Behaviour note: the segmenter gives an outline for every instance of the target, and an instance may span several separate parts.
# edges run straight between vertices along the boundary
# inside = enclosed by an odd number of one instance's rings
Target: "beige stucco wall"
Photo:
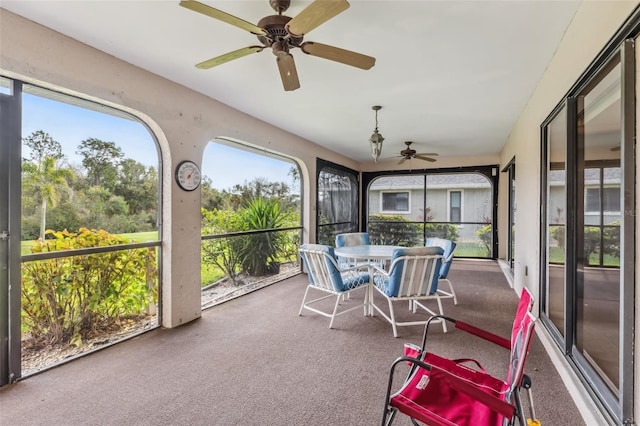
[[[351,160],[247,115],[189,89],[141,69],[0,8],[0,74],[33,84],[90,99],[128,111],[141,118],[156,135],[162,154],[163,250],[162,261],[163,291],[162,325],[171,328],[198,318],[201,314],[200,275],[200,204],[199,191],[185,192],[178,188],[173,178],[173,170],[180,161],[190,159],[201,165],[204,150],[208,142],[218,136],[230,137],[270,150],[287,154],[299,163],[303,176],[304,241],[315,240],[315,165],[317,156],[358,170],[360,165]]]
[[[582,3],[555,54],[524,110],[515,124],[501,155],[500,162],[502,169],[515,155],[516,159],[516,205],[516,260],[514,275],[514,285],[518,291],[524,286],[530,289],[539,301],[540,261],[539,227],[540,221],[540,125],[578,79],[638,4],[636,1],[587,1]],[[587,424],[604,424],[604,420],[558,351],[556,345],[541,332],[537,333],[541,338],[580,409]],[[503,191],[500,199],[505,202],[500,205],[500,229],[506,229],[507,212],[506,195]],[[635,371],[636,402],[639,397],[638,367]],[[636,403],[635,418],[640,418],[640,408]],[[636,350],[635,366],[640,365],[640,358]],[[636,263],[636,277],[640,269]],[[501,183],[500,190],[507,189]],[[524,273],[526,266],[529,274]],[[636,348],[638,343],[636,335]]]
[[[525,285],[537,295],[539,279],[539,233],[540,213],[539,205],[540,183],[540,125],[556,106],[630,14],[638,2],[622,1],[588,1],[582,3],[555,54],[548,66],[536,89],[516,123],[501,154],[500,163],[502,169],[515,155],[516,161],[516,219],[517,235],[514,278],[517,290]],[[505,200],[500,209],[501,229],[506,228],[506,193]],[[528,276],[524,275],[525,265],[528,269]]]

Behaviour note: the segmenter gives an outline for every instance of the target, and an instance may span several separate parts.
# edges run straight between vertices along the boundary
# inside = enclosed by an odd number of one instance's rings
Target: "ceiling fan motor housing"
[[[411,146],[412,142],[407,141],[405,143],[407,147],[407,148],[401,151],[400,154],[406,158],[408,159],[415,155],[417,152],[417,151],[411,148]]]
[[[260,27],[266,31],[268,35],[258,35],[257,37],[260,42],[267,47],[272,47],[276,43],[280,43],[288,53],[289,47],[299,47],[303,40],[303,36],[293,36],[286,30],[285,25],[293,18],[283,15],[271,15],[263,18],[258,22],[257,26]]]

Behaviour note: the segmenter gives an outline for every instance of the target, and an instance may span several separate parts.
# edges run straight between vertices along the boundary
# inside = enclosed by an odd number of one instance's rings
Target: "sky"
[[[25,93],[23,99],[23,137],[27,137],[36,131],[41,130],[47,133],[62,145],[64,155],[71,164],[81,164],[82,157],[75,152],[82,141],[91,138],[113,142],[121,148],[126,158],[131,158],[147,166],[158,167],[159,162],[157,149],[152,135],[141,122],[129,120],[124,118]],[[289,171],[293,164],[218,143],[211,142],[204,151],[202,163],[202,174],[211,179],[213,187],[220,190],[229,189],[237,184],[243,184],[259,177],[265,179],[293,184]],[[23,157],[28,157],[29,149],[23,145]]]

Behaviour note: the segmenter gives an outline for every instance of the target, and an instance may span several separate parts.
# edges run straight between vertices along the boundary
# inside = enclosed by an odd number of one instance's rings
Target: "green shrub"
[[[400,215],[374,214],[369,216],[368,231],[372,243],[386,245],[392,245],[408,247],[423,245],[422,236],[422,224],[408,221],[406,218]]]
[[[286,244],[285,235],[281,232],[268,232],[238,237],[238,253],[243,270],[253,276],[262,276],[279,272],[279,256],[283,251]],[[286,216],[281,210],[277,199],[265,199],[260,196],[251,200],[240,213],[242,225],[246,231],[278,228],[282,227],[286,220]]]
[[[456,225],[444,223],[426,223],[426,237],[436,237],[446,239],[453,241],[457,241],[459,237],[458,231],[458,227]]]
[[[556,240],[558,244],[558,247],[563,248],[564,248],[565,242],[565,226],[563,225],[550,225],[549,228],[550,233],[552,237],[552,238]]]
[[[214,265],[221,270],[231,279],[233,283],[237,284],[237,276],[241,265],[241,261],[239,253],[241,240],[237,237],[231,237],[229,238],[221,238],[206,240],[202,242],[202,263],[209,265]],[[233,212],[224,210],[207,210],[201,208],[202,222],[202,232],[205,234],[222,234],[241,230],[241,221],[239,215]],[[203,282],[203,286],[210,283]]]
[[[145,314],[150,303],[155,303],[157,299],[155,283],[157,277],[155,249],[144,248],[26,262],[22,265],[22,284],[21,291],[23,311],[23,325],[34,341],[44,344],[71,344],[79,345],[94,334],[117,326],[119,322],[133,316]],[[116,245],[130,242],[126,238],[110,234],[103,230],[91,230],[82,227],[78,233],[46,231],[54,238],[36,242],[32,249],[34,253]]]
[[[618,258],[620,257],[620,221],[615,221],[608,224],[612,226],[604,227],[603,234],[603,252],[611,256]]]
[[[615,258],[620,258],[620,235],[619,220],[611,223],[612,227],[607,227],[603,228],[602,242],[603,246],[602,249],[603,255],[608,255]],[[600,228],[595,226],[585,226],[584,231],[584,254],[586,259],[589,259],[591,256],[600,252]],[[599,260],[595,262],[588,262],[591,264],[599,264]]]
[[[487,255],[490,255],[492,252],[492,236],[493,232],[491,224],[487,224],[480,228],[476,233],[480,240],[480,244],[483,249],[486,250]]]
[[[372,243],[388,245],[394,245],[408,247],[423,245],[423,224],[410,221],[403,216],[399,215],[377,214],[371,214],[369,217],[368,230]],[[456,241],[459,237],[457,225],[445,223],[426,223],[425,227],[426,237],[438,237]]]
[[[615,221],[603,228],[602,242],[603,255],[607,255],[619,259],[620,255],[620,221]],[[596,226],[584,226],[583,246],[585,258],[589,259],[600,252],[600,228]],[[552,225],[549,231],[551,235],[558,243],[559,248],[564,249],[565,241],[565,229],[564,225]],[[599,264],[599,260],[588,262],[591,264]]]

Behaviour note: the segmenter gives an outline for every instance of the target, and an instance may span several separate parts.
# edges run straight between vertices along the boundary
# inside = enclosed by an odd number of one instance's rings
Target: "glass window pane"
[[[449,200],[450,204],[450,209],[449,207],[450,213],[449,218],[450,222],[461,222],[462,218],[461,216],[462,204],[461,199],[462,201],[461,191],[450,191],[450,196]]]
[[[585,196],[586,197],[585,204],[585,211],[590,212],[600,212],[600,188],[598,187],[596,188],[587,188]]]
[[[621,287],[619,253],[619,222],[607,217],[608,212],[614,212],[614,217],[619,215],[621,174],[618,166],[620,162],[621,118],[621,65],[617,65],[579,98],[578,122],[582,151],[579,155],[578,170],[582,171],[580,178],[584,191],[578,191],[578,207],[583,209],[584,226],[577,228],[583,234],[578,237],[578,260],[576,345],[577,349],[613,392],[617,393],[619,383],[620,335],[620,297]],[[605,228],[605,221],[612,225]]]
[[[408,211],[409,209],[409,195],[406,191],[401,193],[397,193],[396,196],[396,205],[395,210],[400,211]]]
[[[563,108],[548,126],[546,130],[548,163],[547,168],[547,199],[546,203],[547,213],[547,273],[545,313],[563,337],[565,333],[565,270],[566,232],[565,228],[566,220],[566,166],[567,130],[566,109]]]

